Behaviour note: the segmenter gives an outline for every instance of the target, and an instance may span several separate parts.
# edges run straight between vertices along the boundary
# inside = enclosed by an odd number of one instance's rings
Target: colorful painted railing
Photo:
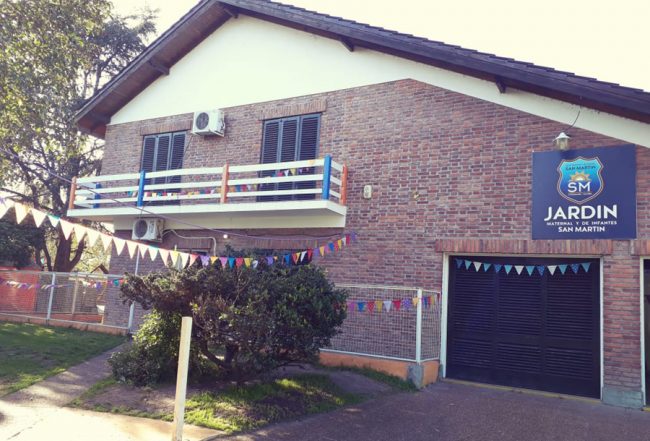
[[[105,208],[132,205],[139,207],[150,205],[181,204],[257,202],[262,203],[272,201],[325,199],[345,205],[347,197],[347,166],[335,162],[329,155],[319,159],[277,163],[245,165],[224,165],[220,167],[208,167],[181,169],[155,172],[145,172],[87,177],[74,179],[71,188],[70,208]]]

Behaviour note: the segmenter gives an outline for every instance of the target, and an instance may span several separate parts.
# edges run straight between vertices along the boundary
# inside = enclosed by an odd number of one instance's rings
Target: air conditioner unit
[[[206,111],[198,111],[194,113],[192,133],[198,135],[215,135],[224,136],[225,130],[225,125],[224,112],[219,109]]]
[[[132,228],[132,239],[136,240],[140,240],[161,242],[163,233],[164,223],[164,219],[139,219],[134,222]]]

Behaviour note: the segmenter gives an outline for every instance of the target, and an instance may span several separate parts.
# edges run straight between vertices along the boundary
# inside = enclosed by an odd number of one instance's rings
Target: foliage
[[[143,324],[135,335],[133,345],[124,351],[113,354],[108,361],[115,379],[124,382],[128,382],[138,386],[150,385],[174,378],[178,356],[181,316],[176,313],[154,311],[147,316]],[[190,370],[195,376],[202,371],[201,361],[198,357],[199,351],[195,348],[191,351]]]
[[[27,219],[22,225],[17,225],[14,219],[12,211],[5,215],[5,220],[0,220],[0,263],[4,263],[19,268],[26,266],[33,262],[36,252],[44,247],[44,234],[42,230],[28,224]]]
[[[55,2],[36,0],[0,0],[0,153],[0,190],[11,194],[18,200],[47,210],[58,216],[64,215],[69,201],[69,184],[53,175],[67,179],[96,174],[99,170],[102,145],[79,133],[74,122],[75,113],[87,98],[96,92],[107,78],[116,74],[136,55],[144,49],[146,40],[155,31],[152,11],[128,17],[115,16],[111,12],[111,2],[107,0],[64,0]],[[56,244],[54,254],[44,247],[43,252],[48,270],[71,271],[80,260],[85,249],[84,243],[75,244],[63,236],[59,230],[49,228],[48,239]]]
[[[346,292],[335,288],[327,279],[323,270],[314,266],[297,266],[267,265],[261,263],[257,269],[243,267],[223,270],[216,264],[203,269],[195,265],[186,269],[150,274],[142,277],[129,275],[122,288],[123,300],[140,302],[145,308],[152,308],[165,313],[175,313],[193,317],[193,340],[199,353],[216,366],[222,374],[239,382],[288,364],[315,360],[320,347],[327,346],[344,320]]]
[[[48,327],[26,324],[4,323],[0,322],[0,378],[0,396],[24,388],[53,375],[60,373],[68,368],[118,345],[124,341],[124,337],[97,333],[80,331],[73,329]]]

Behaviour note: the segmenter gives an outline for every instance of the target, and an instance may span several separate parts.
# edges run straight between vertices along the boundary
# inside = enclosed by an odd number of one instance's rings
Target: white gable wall
[[[227,22],[171,68],[170,74],[159,78],[112,117],[111,125],[203,110],[249,104],[386,82],[403,79],[413,79],[570,125],[582,110],[575,126],[650,148],[650,125],[533,94],[509,88],[505,94],[499,93],[494,83],[362,48],[349,52],[340,42],[249,17],[242,16]]]

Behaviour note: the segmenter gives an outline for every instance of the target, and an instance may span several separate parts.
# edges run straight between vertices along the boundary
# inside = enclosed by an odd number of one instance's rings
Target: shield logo
[[[570,160],[563,160],[558,167],[559,178],[557,184],[558,193],[564,198],[577,204],[582,204],[595,198],[601,193],[604,187],[604,182],[602,178],[602,173],[603,165],[598,157],[592,158],[587,158],[580,157]]]

